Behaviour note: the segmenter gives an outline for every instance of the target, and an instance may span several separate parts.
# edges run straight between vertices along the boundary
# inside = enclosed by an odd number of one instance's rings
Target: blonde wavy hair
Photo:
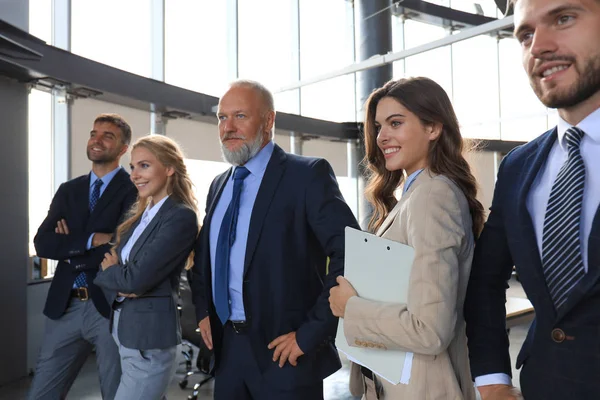
[[[177,143],[173,140],[165,136],[159,135],[152,135],[140,138],[133,145],[132,149],[143,147],[152,153],[164,167],[173,167],[174,173],[168,181],[167,194],[176,201],[184,204],[193,210],[197,213],[197,201],[193,191],[193,184],[188,174],[186,166],[184,162],[184,155]],[[117,248],[124,233],[131,229],[134,224],[140,219],[152,198],[150,197],[144,199],[139,197],[128,213],[125,220],[117,227],[116,243],[113,248]],[[193,265],[194,250],[192,250],[186,262],[185,270],[190,269]]]

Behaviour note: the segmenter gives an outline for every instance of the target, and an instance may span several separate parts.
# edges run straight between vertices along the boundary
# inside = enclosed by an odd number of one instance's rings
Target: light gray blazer
[[[138,298],[128,298],[123,301],[117,332],[119,340],[124,347],[143,350],[168,348],[181,343],[181,330],[177,306],[180,275],[196,239],[198,231],[197,215],[194,211],[171,197],[169,197],[138,239],[130,252],[128,262],[124,263],[120,256],[122,248],[127,242],[139,222],[133,225],[129,231],[124,234],[117,249],[120,263],[97,273],[94,283],[103,289],[110,304],[113,304],[119,292],[136,294]],[[113,316],[111,312],[111,330]]]

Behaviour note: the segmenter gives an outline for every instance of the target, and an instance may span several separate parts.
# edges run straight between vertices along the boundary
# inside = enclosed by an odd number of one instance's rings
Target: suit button
[[[557,329],[553,329],[551,333],[552,340],[556,342],[557,343],[561,343],[565,340],[566,336],[563,330],[556,328]]]
[[[361,346],[361,341],[357,339],[355,339],[355,345],[357,346]]]

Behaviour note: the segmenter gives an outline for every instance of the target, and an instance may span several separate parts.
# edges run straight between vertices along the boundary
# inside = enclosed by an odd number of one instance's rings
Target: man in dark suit
[[[536,95],[547,107],[558,108],[558,125],[531,142],[509,153],[500,166],[489,218],[477,243],[465,306],[465,315],[472,373],[483,399],[513,399],[518,396],[511,387],[509,345],[505,324],[505,291],[514,265],[526,294],[534,306],[536,316],[517,359],[517,368],[521,368],[521,390],[526,400],[581,399],[598,399],[600,395],[600,85],[600,0],[515,0],[515,36],[522,46],[524,66]]]
[[[220,100],[217,115],[224,159],[234,166],[213,181],[207,199],[206,215],[198,243],[192,285],[200,331],[205,342],[215,353],[215,399],[222,399],[299,399],[323,399],[323,379],[342,367],[333,342],[338,322],[328,307],[328,291],[343,272],[344,246],[344,227],[358,228],[355,218],[341,195],[332,169],[325,160],[287,154],[272,142],[275,117],[272,94],[259,83],[250,81],[238,81],[233,84]],[[327,256],[330,260],[327,273]]]
[[[110,334],[109,323],[110,308],[101,289],[92,283],[105,254],[111,248],[109,243],[119,222],[135,201],[137,192],[127,173],[119,166],[120,157],[127,151],[131,136],[131,128],[123,118],[114,114],[101,114],[94,122],[87,146],[87,155],[92,163],[91,173],[71,180],[62,184],[53,198],[48,214],[33,240],[39,257],[59,260],[43,312],[47,317],[45,332],[29,396],[32,400],[64,398],[91,350],[95,346],[102,395],[104,399],[113,399],[121,376],[118,350]]]

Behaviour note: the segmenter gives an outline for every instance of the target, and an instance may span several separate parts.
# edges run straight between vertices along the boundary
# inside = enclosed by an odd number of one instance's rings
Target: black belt
[[[360,366],[361,371],[364,377],[369,379],[372,380],[373,380],[373,374],[371,370],[363,366]]]
[[[233,329],[235,333],[240,334],[247,332],[249,328],[249,323],[246,321],[234,321],[228,320],[226,324],[226,325],[229,324]]]
[[[79,298],[82,301],[86,301],[89,299],[89,295],[88,288],[86,287],[78,287],[80,288],[72,289],[70,298],[71,297]]]

